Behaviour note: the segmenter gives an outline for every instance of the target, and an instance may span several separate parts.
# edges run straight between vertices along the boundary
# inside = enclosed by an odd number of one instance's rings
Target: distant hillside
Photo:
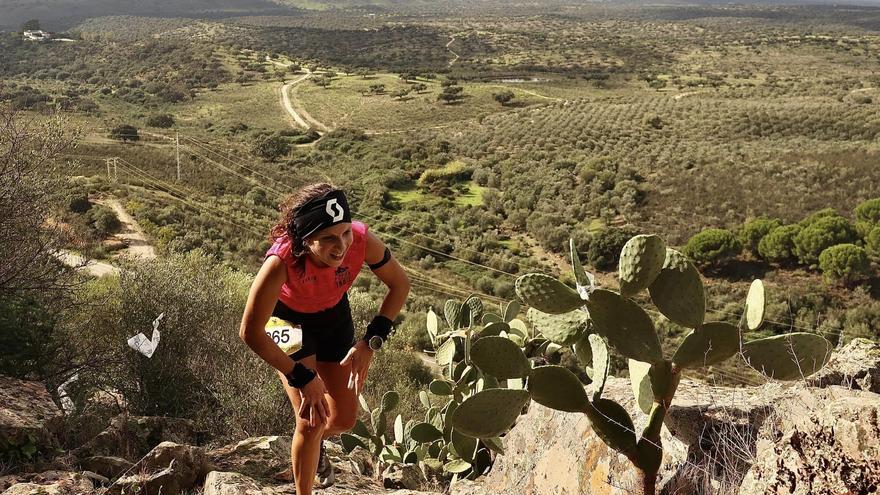
[[[115,0],[3,0],[0,4],[0,29],[7,30],[19,29],[22,23],[30,19],[38,19],[44,29],[56,31],[65,30],[91,17],[114,15],[130,15],[160,17],[182,17],[201,18],[224,17],[236,15],[289,15],[297,11],[294,7],[266,0],[189,0],[183,3],[171,0],[145,0],[134,2]]]

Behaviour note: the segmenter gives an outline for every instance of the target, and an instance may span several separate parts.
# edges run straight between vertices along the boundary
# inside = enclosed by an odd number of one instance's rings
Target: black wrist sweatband
[[[391,332],[393,325],[393,321],[382,315],[376,315],[368,326],[363,340],[369,341],[370,337],[377,336],[385,340],[387,340]]]
[[[291,387],[300,389],[314,379],[317,374],[316,372],[297,362],[294,366],[293,370],[285,376],[287,379],[288,383]]]

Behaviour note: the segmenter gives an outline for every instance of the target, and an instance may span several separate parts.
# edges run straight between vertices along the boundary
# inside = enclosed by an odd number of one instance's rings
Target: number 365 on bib
[[[301,327],[276,317],[271,317],[268,321],[265,327],[265,332],[273,341],[277,345],[287,354],[294,353],[302,348],[302,332]]]

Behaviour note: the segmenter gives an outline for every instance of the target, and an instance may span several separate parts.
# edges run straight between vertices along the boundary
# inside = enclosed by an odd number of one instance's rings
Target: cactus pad
[[[592,351],[589,340],[589,334],[584,333],[581,337],[573,346],[574,352],[579,364],[588,367],[592,367],[593,364]]]
[[[516,281],[516,293],[525,303],[545,313],[560,314],[572,311],[582,306],[585,302],[578,293],[553,277],[537,273],[531,273],[519,277]]]
[[[636,450],[636,437],[632,420],[627,412],[620,404],[608,399],[598,399],[587,409],[586,413],[596,434],[610,447],[629,457],[634,457]]]
[[[608,290],[596,289],[592,293],[587,305],[595,331],[605,338],[607,342],[625,357],[645,362],[657,362],[662,360],[661,346],[652,321],[646,312],[634,302]]]
[[[503,321],[500,315],[492,313],[483,313],[481,320],[482,325],[488,325],[492,323],[499,322]]]
[[[456,348],[455,340],[452,338],[448,338],[437,350],[434,357],[438,365],[443,366],[449,365],[454,359]]]
[[[452,395],[454,386],[451,382],[444,380],[433,380],[429,385],[429,389],[432,394],[440,396],[448,396]]]
[[[461,316],[460,311],[461,305],[459,302],[450,299],[445,302],[444,309],[444,313],[447,323],[451,330],[457,330],[461,325],[460,318]]]
[[[470,315],[475,321],[479,321],[483,314],[484,308],[483,302],[478,297],[474,296],[470,296],[465,302],[468,306],[470,311]]]
[[[519,347],[507,338],[496,336],[490,336],[478,339],[473,343],[470,356],[472,361],[482,372],[499,379],[519,378],[527,376],[531,368],[528,359]]]
[[[591,334],[588,339],[591,349],[593,368],[593,373],[592,377],[594,386],[593,401],[598,400],[601,396],[608,376],[610,360],[608,350],[603,339],[599,335]]]
[[[746,301],[745,318],[748,330],[757,330],[763,325],[763,321],[765,308],[765,293],[763,281],[759,279],[755,279],[752,283],[749,290]]]
[[[429,309],[427,314],[426,323],[427,329],[430,339],[433,344],[439,332],[439,320],[436,314],[433,310]]]
[[[506,333],[510,331],[510,326],[506,322],[497,321],[485,325],[483,329],[479,333],[480,337],[495,336],[499,335],[502,331]]]
[[[809,333],[792,333],[751,341],[744,344],[742,350],[743,356],[748,364],[753,368],[768,377],[780,380],[794,380],[809,376],[822,368],[827,362],[830,357],[832,346],[830,342],[820,335]]]
[[[509,430],[529,399],[529,392],[522,390],[500,389],[489,389],[478,393],[465,400],[455,412],[452,418],[453,428],[466,435],[477,438],[489,438],[496,437]]]
[[[734,325],[723,322],[709,322],[689,333],[681,343],[673,356],[672,360],[678,368],[694,369],[719,363],[735,355],[740,349],[739,333]]]
[[[690,328],[695,328],[703,323],[706,305],[704,287],[699,273],[693,264],[682,254],[677,251],[667,248],[665,261],[662,269],[648,289],[653,303],[663,315],[675,323]]]
[[[515,301],[511,301],[503,306],[502,313],[502,318],[504,322],[509,322],[515,318],[519,312],[521,308],[520,302]]]
[[[582,384],[574,374],[566,368],[561,366],[550,365],[548,366],[541,366],[533,369],[528,382],[528,388],[534,400],[540,404],[552,409],[569,412],[585,412],[590,406],[589,399]]]
[[[589,324],[589,316],[582,311],[577,311],[561,314],[550,314],[542,312],[534,308],[530,308],[527,312],[527,316],[533,328],[539,333],[549,340],[561,345],[571,345],[577,342],[586,331]]]
[[[632,390],[640,409],[646,414],[649,414],[654,402],[654,397],[649,374],[651,365],[637,360],[629,359],[628,364],[630,378]]]
[[[636,235],[629,240],[622,249],[619,262],[619,278],[621,295],[629,297],[649,287],[662,270],[666,257],[666,249],[665,242],[659,237],[655,235]]]

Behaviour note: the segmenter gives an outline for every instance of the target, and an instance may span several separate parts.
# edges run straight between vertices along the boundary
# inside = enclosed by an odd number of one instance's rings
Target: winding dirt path
[[[104,204],[114,211],[122,224],[122,228],[120,232],[114,236],[126,244],[126,248],[118,252],[117,256],[126,256],[134,258],[149,259],[157,258],[154,246],[150,244],[140,226],[134,218],[125,210],[120,202],[116,199],[107,199],[99,201],[99,204]]]
[[[458,60],[460,56],[450,48],[450,47],[455,40],[456,40],[455,35],[450,35],[450,40],[445,46],[446,50],[450,52],[449,53],[453,55],[453,59],[448,62],[448,66],[450,67]]]
[[[280,103],[290,116],[295,124],[305,129],[309,129],[310,125],[302,115],[293,107],[290,96],[291,87],[311,77],[313,73],[308,73],[294,80],[285,83],[281,88],[281,99]]]

